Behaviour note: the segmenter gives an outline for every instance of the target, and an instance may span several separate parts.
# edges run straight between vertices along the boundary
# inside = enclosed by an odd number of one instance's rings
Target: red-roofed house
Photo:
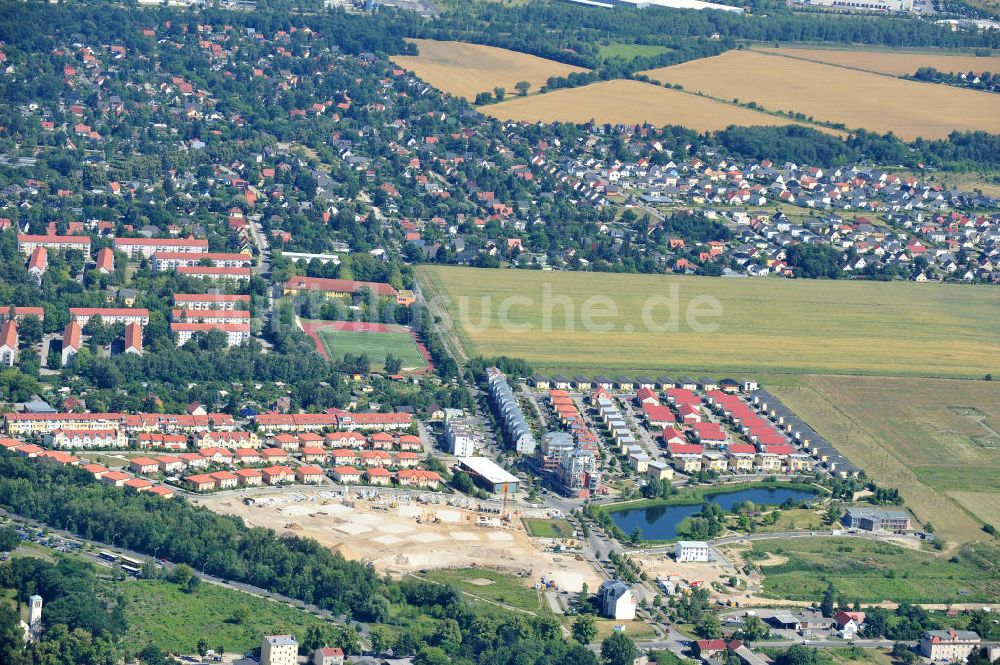
[[[103,483],[115,486],[116,487],[122,487],[127,480],[131,478],[130,474],[118,471],[110,471],[103,474],[100,479]]]
[[[125,330],[125,345],[124,352],[141,355],[143,350],[143,334],[141,324],[133,322],[126,325]]]
[[[95,479],[101,479],[101,477],[109,471],[107,468],[99,464],[93,463],[82,466],[81,468],[90,473],[94,475]]]
[[[366,442],[365,438],[361,433],[353,432],[333,432],[325,434],[325,438],[328,445],[339,448],[362,448]]]
[[[195,475],[187,476],[184,480],[195,492],[202,492],[211,491],[215,489],[216,485],[216,481],[211,474],[197,474]]]
[[[324,448],[320,447],[306,446],[301,449],[301,458],[303,462],[321,462],[325,460],[326,456],[326,452]]]
[[[28,273],[35,279],[36,283],[40,285],[44,274],[47,269],[47,249],[43,246],[39,246],[34,249],[29,259],[28,266]]]
[[[278,466],[268,467],[262,470],[266,484],[275,485],[286,482],[292,482],[295,477],[293,470],[286,466]]]
[[[676,422],[675,416],[669,407],[665,406],[645,404],[642,407],[643,414],[649,427],[664,428]]]
[[[695,440],[701,443],[712,444],[724,444],[727,439],[726,435],[722,427],[718,423],[710,422],[695,422],[692,427],[692,432]]]
[[[12,320],[9,320],[4,322],[0,330],[0,365],[11,366],[15,365],[18,359],[19,345],[19,337],[16,322]]]
[[[392,474],[389,470],[379,467],[373,467],[375,468],[370,468],[365,471],[365,478],[368,483],[376,485],[387,485],[391,484]]]
[[[397,472],[397,480],[401,486],[414,486],[426,488],[436,488],[440,482],[440,475],[433,471],[418,469],[404,469]]]
[[[661,436],[665,445],[679,444],[683,444],[687,443],[687,439],[681,431],[673,427],[665,427]]]
[[[301,465],[295,469],[295,477],[300,482],[310,484],[317,484],[322,483],[324,476],[324,472],[319,466],[313,465]]]
[[[355,468],[351,466],[338,466],[333,469],[333,477],[338,483],[347,484],[355,484],[361,482],[361,473]]]
[[[106,275],[109,275],[113,273],[115,268],[113,250],[107,247],[105,247],[98,251],[96,258],[96,270]]]
[[[135,457],[130,460],[129,469],[134,473],[146,474],[157,473],[160,467],[160,463],[157,459],[146,457]]]
[[[266,448],[261,451],[262,458],[269,463],[284,462],[289,460],[289,456],[288,453],[280,448]]]
[[[240,484],[244,486],[255,486],[263,484],[263,472],[257,469],[240,469],[234,472],[239,479]]]
[[[152,489],[154,485],[151,481],[139,478],[132,478],[124,482],[124,488],[134,491],[138,493],[148,491]]]
[[[208,474],[215,479],[217,488],[222,489],[231,489],[236,487],[239,483],[239,476],[231,472],[223,470]]]
[[[338,648],[333,648],[326,647],[316,649],[313,655],[311,665],[344,665],[344,653],[342,649]]]

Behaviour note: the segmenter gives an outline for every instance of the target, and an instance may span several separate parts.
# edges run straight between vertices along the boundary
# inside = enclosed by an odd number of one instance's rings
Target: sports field
[[[830,49],[772,48],[756,48],[761,52],[881,73],[895,75],[913,75],[920,67],[933,67],[943,72],[951,73],[988,71],[993,72],[1000,71],[1000,57],[979,57],[972,55],[959,55],[937,52],[870,51],[855,49],[848,50]]]
[[[809,376],[791,385],[771,387],[775,394],[877,482],[900,490],[908,506],[920,520],[932,522],[940,535],[952,542],[989,538],[981,529],[984,520],[1000,525],[1000,382],[943,380],[939,379],[823,376]]]
[[[531,85],[530,91],[535,91],[549,78],[587,70],[535,56],[499,48],[461,42],[412,39],[419,49],[419,56],[395,56],[391,59],[398,65],[413,72],[426,82],[445,92],[471,100],[480,92],[492,91],[494,87],[504,87],[508,96],[516,96],[515,84],[520,81],[528,81]]]
[[[766,109],[798,112],[824,121],[844,123],[848,128],[863,128],[884,133],[891,131],[903,139],[928,138],[943,138],[953,131],[982,130],[1000,134],[1000,95],[948,86],[908,81],[889,76],[747,50],[740,50],[646,72],[652,78],[665,83],[682,84],[687,91],[701,91],[716,98],[761,103]]]
[[[1000,290],[964,285],[726,278],[506,270],[427,266],[418,270],[426,295],[446,308],[466,354],[489,356],[504,354],[525,359],[542,371],[606,373],[670,373],[678,370],[721,374],[810,373],[981,377],[989,371],[1000,377]]]
[[[791,120],[638,81],[626,80],[610,80],[570,89],[562,89],[540,95],[511,99],[501,103],[478,107],[481,112],[501,120],[586,123],[592,120],[601,123],[621,123],[634,124],[648,122],[655,125],[681,125],[700,131],[718,130],[733,125],[778,125],[797,124]]]
[[[423,370],[427,365],[425,357],[410,333],[403,326],[389,326],[381,324],[360,324],[349,322],[302,321],[303,330],[317,342],[318,350],[329,359],[340,359],[346,354],[366,354],[369,358],[373,369],[384,369],[384,358],[389,354],[401,359],[403,371]]]

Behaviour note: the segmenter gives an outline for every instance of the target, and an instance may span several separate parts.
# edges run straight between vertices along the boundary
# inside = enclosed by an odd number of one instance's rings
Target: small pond
[[[677,528],[683,520],[700,512],[701,508],[700,505],[666,505],[618,511],[610,513],[613,522],[627,534],[631,534],[638,526],[644,540],[670,540],[678,537]],[[743,502],[748,500],[759,506],[774,506],[779,505],[790,499],[802,500],[815,498],[815,492],[806,490],[783,488],[751,488],[737,491],[715,494],[707,497],[707,501],[720,505],[726,513]]]

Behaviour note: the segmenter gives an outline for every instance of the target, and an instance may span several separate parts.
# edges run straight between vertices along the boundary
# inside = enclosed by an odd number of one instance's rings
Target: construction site
[[[528,537],[520,517],[549,517],[543,509],[527,515],[519,510],[505,510],[503,504],[430,493],[423,494],[373,490],[351,491],[296,487],[278,491],[269,488],[232,495],[210,495],[192,498],[193,502],[219,513],[239,516],[249,525],[269,528],[278,533],[312,538],[347,558],[371,563],[380,571],[398,575],[432,569],[477,566],[522,575],[526,583],[543,577],[555,582],[560,590],[579,591],[585,582],[592,589],[600,585],[602,579],[591,563],[581,556],[564,552]]]

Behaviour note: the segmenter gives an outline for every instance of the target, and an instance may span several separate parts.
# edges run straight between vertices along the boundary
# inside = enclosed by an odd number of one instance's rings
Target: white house
[[[597,595],[598,605],[603,616],[617,620],[635,620],[637,601],[630,588],[627,584],[621,581],[614,580],[604,582],[599,589]]]
[[[677,562],[709,562],[711,559],[710,550],[708,544],[702,541],[678,541],[675,546],[675,558]]]

